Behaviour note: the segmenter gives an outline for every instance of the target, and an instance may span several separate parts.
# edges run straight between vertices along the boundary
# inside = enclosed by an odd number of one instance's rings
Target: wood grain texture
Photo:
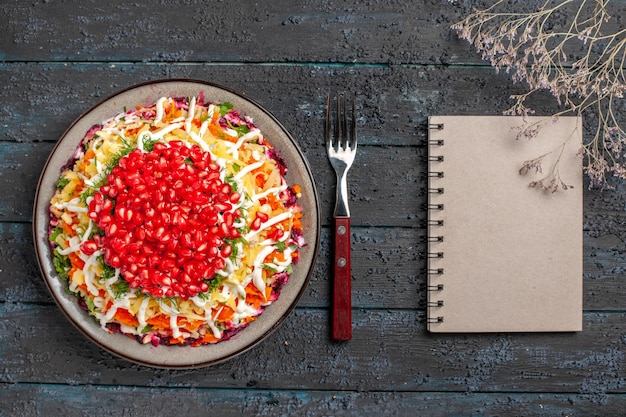
[[[443,2],[379,1],[356,2],[280,1],[253,3],[243,1],[215,1],[207,5],[200,0],[176,1],[160,1],[158,7],[148,7],[141,2],[131,3],[116,0],[103,3],[92,0],[74,4],[70,9],[56,2],[16,3],[3,4],[0,25],[7,31],[0,42],[1,57],[8,61],[109,61],[150,62],[154,61],[193,62],[380,62],[408,63],[437,61],[449,56],[468,55],[462,44],[441,52],[441,42],[450,37],[449,24],[458,19],[466,8],[454,7]],[[259,40],[273,48],[259,47]]]
[[[618,410],[626,407],[626,397],[622,394],[611,394],[602,402],[589,407],[587,399],[579,394],[495,393],[443,393],[356,391],[313,391],[286,390],[282,391],[245,389],[162,388],[136,387],[126,391],[112,386],[77,386],[55,385],[28,387],[16,385],[3,386],[6,395],[0,416],[27,415],[31,417],[47,417],[52,415],[98,417],[118,416],[151,417],[158,415],[178,415],[213,414],[222,417],[257,416],[330,415],[352,415],[358,409],[358,415],[365,417],[420,415],[436,416],[469,415],[513,415],[521,417],[568,416],[605,417],[606,410]],[[101,406],[103,402],[109,405],[105,409]]]
[[[353,337],[356,343],[331,343],[327,310],[302,308],[296,309],[285,324],[261,344],[233,360],[205,369],[178,371],[156,370],[122,361],[97,347],[69,325],[57,307],[5,302],[0,310],[3,325],[0,337],[0,352],[4,358],[0,378],[5,383],[37,381],[44,384],[95,385],[124,385],[129,386],[231,388],[370,391],[516,392],[583,393],[599,402],[612,393],[621,393],[625,378],[624,340],[626,332],[622,325],[626,317],[624,313],[587,313],[584,319],[584,331],[580,333],[544,334],[425,335],[425,315],[415,310],[355,310]]]
[[[626,283],[626,184],[610,179],[614,191],[584,190],[584,329],[582,333],[523,334],[432,335],[425,332],[425,232],[427,116],[434,114],[499,114],[513,103],[508,96],[525,91],[505,73],[497,74],[448,28],[482,1],[337,0],[213,1],[188,0],[136,1],[17,1],[0,3],[0,195],[0,376],[0,417],[207,414],[223,415],[390,416],[510,416],[620,416],[626,406]],[[137,83],[164,78],[193,78],[222,84],[241,91],[273,113],[295,137],[313,169],[322,207],[322,243],[311,281],[302,299],[285,324],[261,344],[237,358],[213,367],[184,371],[157,370],[126,362],[98,348],[73,328],[53,302],[40,275],[34,255],[31,229],[32,207],[37,180],[48,155],[65,130],[81,114],[111,94]],[[359,152],[348,177],[352,218],[352,276],[354,336],[345,344],[330,341],[331,229],[335,179],[325,154],[323,132],[326,94],[333,89],[357,91]],[[626,0],[610,1],[611,28],[625,27]],[[549,95],[539,95],[531,101],[538,114],[551,114],[558,106]],[[531,9],[544,0],[508,3],[510,11]],[[570,60],[581,51],[570,49]]]
[[[251,3],[244,0],[204,2],[200,0],[161,0],[155,8],[139,2],[89,0],[74,3],[72,8],[58,2],[5,2],[0,10],[0,26],[6,30],[0,41],[1,59],[6,61],[74,61],[189,62],[287,62],[429,64],[480,63],[479,57],[463,42],[455,42],[456,36],[449,27],[477,7],[489,5],[488,1],[461,2],[396,0],[392,1],[344,1],[284,0]],[[614,17],[607,27],[614,30],[624,26],[622,19],[626,8],[624,1],[611,1],[608,10]],[[536,9],[544,1],[534,0],[515,4],[516,11]]]

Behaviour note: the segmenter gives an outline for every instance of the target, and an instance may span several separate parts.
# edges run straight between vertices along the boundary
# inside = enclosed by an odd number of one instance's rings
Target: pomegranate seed
[[[183,258],[189,258],[193,256],[193,252],[191,249],[187,248],[181,248],[180,250],[179,248],[178,254]]]
[[[230,184],[226,183],[224,183],[221,188],[220,192],[225,195],[227,196],[232,192],[232,188]]]
[[[232,248],[230,245],[226,245],[221,249],[220,254],[223,258],[228,258],[232,253]]]
[[[101,207],[104,201],[104,199],[101,193],[96,193],[92,201],[96,206],[100,206]]]
[[[89,256],[93,254],[98,248],[98,246],[94,240],[88,240],[81,244],[80,249],[85,255]]]
[[[161,267],[165,270],[170,270],[176,267],[176,262],[175,262],[172,260],[167,260],[161,263]]]
[[[113,207],[113,201],[110,199],[104,199],[103,203],[102,201],[101,209],[102,211],[109,212]],[[99,193],[95,195],[100,195]]]
[[[232,227],[234,220],[234,214],[230,212],[225,212],[223,216],[223,220],[227,227]]]
[[[270,232],[269,238],[274,241],[277,241],[284,236],[284,231],[280,229],[275,229],[271,234]]]
[[[241,197],[241,195],[239,192],[235,192],[230,195],[229,200],[232,204],[234,204],[238,203]]]
[[[117,255],[110,255],[107,260],[106,258],[105,260],[109,265],[110,266],[114,268],[119,268],[121,265],[121,260],[119,256]]]
[[[220,201],[222,202],[216,203],[212,206],[218,211],[226,211],[231,209],[232,208],[231,204],[225,201]]]
[[[98,226],[101,228],[105,228],[105,227],[113,222],[113,217],[108,213],[104,213],[99,216],[98,222]]]
[[[224,268],[225,266],[225,262],[223,258],[216,258],[214,261],[214,265],[215,269],[220,270]]]
[[[135,236],[137,240],[141,241],[145,240],[146,236],[146,233],[144,228],[142,227],[140,227],[135,230]]]
[[[211,246],[208,251],[208,254],[212,257],[214,257],[218,255],[219,251],[218,247],[212,246]]]
[[[191,233],[184,233],[182,234],[181,235],[181,240],[183,243],[185,245],[190,248],[193,247],[193,239]]]
[[[117,223],[110,223],[107,227],[106,225],[105,231],[106,235],[111,236],[115,236],[118,232],[119,228]]]
[[[172,290],[176,293],[180,293],[184,292],[184,288],[182,284],[178,282],[174,282],[172,285]]]

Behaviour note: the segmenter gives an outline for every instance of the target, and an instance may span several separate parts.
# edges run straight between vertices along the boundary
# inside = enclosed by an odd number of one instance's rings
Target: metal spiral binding
[[[432,215],[436,212],[444,211],[444,204],[437,200],[436,195],[440,195],[444,194],[444,187],[435,186],[437,179],[444,178],[444,173],[442,169],[434,170],[431,168],[437,163],[444,162],[444,155],[431,155],[429,152],[428,158],[429,168],[428,172],[429,184],[427,191],[429,195],[429,200],[427,205],[427,209],[429,213],[427,223],[429,230],[427,240],[429,247],[427,254],[429,265],[427,271],[428,276],[440,276],[444,274],[444,269],[440,267],[433,267],[429,264],[431,260],[441,259],[445,256],[443,251],[437,251],[430,247],[431,243],[436,244],[444,241],[444,236],[437,233],[432,233],[432,227],[442,227],[445,222],[441,219],[433,219]],[[444,291],[444,284],[440,283],[437,284],[427,284],[426,288],[429,293],[427,304],[428,309],[427,318],[427,323],[432,324],[443,323],[443,316],[435,316],[434,309],[444,307],[444,300],[435,298],[435,293]],[[445,145],[444,139],[428,139],[429,151]],[[444,125],[429,123],[428,130],[443,130]],[[430,195],[435,199],[431,202]]]

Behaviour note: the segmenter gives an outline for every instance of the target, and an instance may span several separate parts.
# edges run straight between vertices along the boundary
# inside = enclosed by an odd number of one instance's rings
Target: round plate
[[[303,293],[312,273],[319,245],[320,225],[319,203],[312,174],[307,162],[292,136],[269,112],[242,94],[216,84],[193,80],[163,80],[136,85],[109,97],[78,118],[63,135],[53,150],[41,174],[35,200],[33,223],[36,255],[45,281],[54,299],[71,322],[95,343],[114,354],[131,361],[149,366],[161,368],[192,368],[215,364],[240,354],[262,341],[282,323],[293,309]],[[62,168],[72,156],[89,128],[129,108],[134,108],[137,104],[148,105],[154,103],[161,97],[176,97],[197,96],[202,90],[209,101],[229,102],[242,113],[253,118],[255,124],[280,153],[288,166],[287,181],[291,184],[299,184],[302,188],[302,196],[298,201],[303,207],[305,215],[302,219],[303,231],[307,244],[301,251],[299,260],[288,282],[282,289],[280,297],[247,327],[228,340],[213,344],[196,347],[143,345],[121,334],[109,334],[78,305],[76,297],[65,292],[67,284],[58,277],[52,262],[52,252],[48,241],[49,203],[54,193],[56,183]]]

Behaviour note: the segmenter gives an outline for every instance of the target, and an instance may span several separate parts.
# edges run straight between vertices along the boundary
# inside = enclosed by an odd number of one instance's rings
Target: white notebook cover
[[[521,117],[503,116],[431,116],[429,120],[429,164],[428,289],[428,331],[433,332],[533,332],[582,330],[582,176],[581,159],[577,154],[582,142],[582,122],[578,117],[560,117],[555,123],[549,117],[535,138],[516,139],[516,127],[525,122]],[[528,183],[541,179],[550,172],[559,154],[558,170],[563,181],[574,188],[552,192],[530,187]],[[547,153],[540,173],[530,172],[521,176],[519,171],[524,161],[533,159]],[[540,121],[539,117],[527,117],[527,122]]]

